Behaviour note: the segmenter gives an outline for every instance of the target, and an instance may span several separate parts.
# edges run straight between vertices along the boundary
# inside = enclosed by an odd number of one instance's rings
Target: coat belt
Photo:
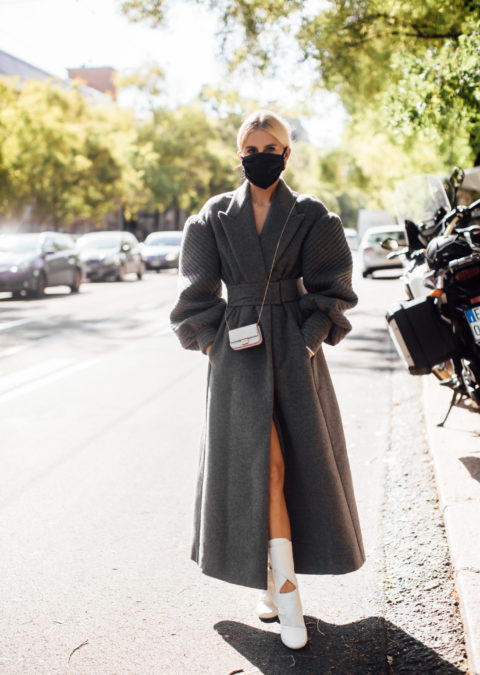
[[[244,306],[261,305],[265,292],[266,282],[258,283],[227,284],[228,302],[228,306]],[[300,285],[300,279],[286,279],[269,283],[265,304],[272,304],[277,305],[296,300],[301,296],[299,285]]]

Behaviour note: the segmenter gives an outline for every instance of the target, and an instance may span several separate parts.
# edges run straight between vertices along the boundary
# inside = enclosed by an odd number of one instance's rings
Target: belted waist
[[[242,306],[261,305],[265,292],[266,282],[260,282],[258,283],[247,283],[227,285],[228,301],[228,306]],[[300,279],[287,279],[279,281],[270,282],[265,300],[265,304],[280,304],[298,299],[301,295],[299,286],[300,284]]]

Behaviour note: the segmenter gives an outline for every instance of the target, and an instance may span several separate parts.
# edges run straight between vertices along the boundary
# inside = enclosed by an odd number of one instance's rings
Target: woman
[[[184,348],[201,350],[209,359],[206,411],[196,493],[192,556],[205,574],[233,583],[265,590],[256,606],[259,618],[280,617],[282,642],[293,650],[305,646],[307,637],[295,571],[306,574],[342,574],[358,569],[365,560],[339,410],[322,350],[322,343],[337,344],[352,327],[342,313],[358,302],[351,286],[351,256],[340,219],[313,197],[294,193],[280,177],[291,154],[291,141],[285,124],[272,111],[258,111],[249,116],[240,128],[236,142],[247,180],[235,191],[213,197],[186,223],[180,261],[181,291],[171,314],[172,327]],[[230,347],[228,330],[257,323],[261,311],[262,344],[237,351]],[[228,301],[222,298],[221,281],[226,284]],[[267,280],[276,257],[267,291]]]

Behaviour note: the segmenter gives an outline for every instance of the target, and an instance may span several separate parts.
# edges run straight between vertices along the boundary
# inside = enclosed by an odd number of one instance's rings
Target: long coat
[[[171,313],[172,327],[184,348],[203,351],[210,344],[206,408],[196,488],[192,556],[205,574],[228,582],[263,589],[267,588],[268,504],[271,419],[275,419],[285,463],[284,489],[291,526],[296,572],[308,574],[339,574],[356,570],[365,560],[340,414],[321,343],[336,344],[352,329],[343,312],[358,302],[351,286],[351,256],[340,219],[314,197],[295,194],[281,179],[276,189],[261,234],[257,236],[248,181],[236,190],[211,198],[197,215],[190,217],[185,228],[180,259],[179,297]],[[230,329],[256,322],[279,235],[296,196],[296,203],[281,240],[267,298],[261,318],[262,345],[234,352],[229,344],[225,310]],[[228,305],[222,297],[222,280],[227,288]],[[311,360],[306,345],[316,354]]]

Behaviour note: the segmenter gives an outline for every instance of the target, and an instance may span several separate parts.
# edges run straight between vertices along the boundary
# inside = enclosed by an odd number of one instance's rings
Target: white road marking
[[[0,391],[5,392],[15,388],[33,380],[36,380],[68,366],[72,363],[72,358],[58,358],[51,359],[19,371],[14,372],[9,375],[5,376],[0,379]]]
[[[0,358],[11,356],[25,350],[34,345],[30,344],[32,343],[27,343],[22,345],[21,345],[14,347],[13,347],[0,351]]]
[[[47,385],[93,365],[99,362],[101,358],[92,358],[72,365],[69,367],[63,368],[60,372],[56,372],[34,381],[18,387],[13,390],[0,395],[0,403],[4,403]]]
[[[0,324],[0,331],[8,330],[15,327],[38,321],[38,318],[30,318],[26,319],[21,319],[12,321],[2,324]]]
[[[48,321],[52,321],[65,318],[65,316],[61,314],[50,315],[48,314],[44,314],[42,315],[38,315],[32,318],[25,318],[7,322],[2,324],[0,322],[0,331],[4,331],[24,325],[32,323],[43,323]]]

